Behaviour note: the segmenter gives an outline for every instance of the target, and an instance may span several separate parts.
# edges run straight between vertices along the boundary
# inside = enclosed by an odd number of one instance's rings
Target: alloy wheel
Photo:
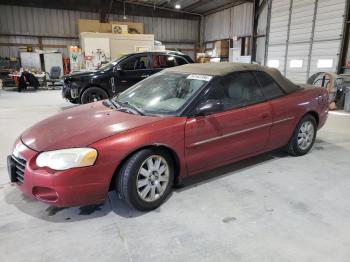
[[[142,163],[137,175],[136,184],[137,191],[140,198],[144,201],[148,202],[152,202],[160,198],[164,193],[166,189],[169,182],[169,166],[166,160],[162,156],[158,155],[153,155],[149,157]]]
[[[298,145],[301,150],[307,150],[311,145],[313,141],[315,131],[314,129],[314,125],[310,122],[312,121],[304,121],[300,127],[298,134]]]

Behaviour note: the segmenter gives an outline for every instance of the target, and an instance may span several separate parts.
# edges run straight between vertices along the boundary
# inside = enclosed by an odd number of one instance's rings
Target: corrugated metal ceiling
[[[248,2],[253,2],[253,0],[127,0],[126,2],[137,4],[146,5],[151,5],[155,7],[166,8],[175,10],[175,5],[178,4],[182,7],[177,11],[192,12],[190,13],[205,14],[210,13],[210,12],[219,10],[222,8],[228,7]]]
[[[237,5],[248,2],[252,3],[254,0],[57,0],[53,1],[41,0],[24,1],[18,0],[0,0],[0,4],[45,8],[56,9],[66,9],[89,12],[97,12],[122,13],[125,6],[126,12],[133,12],[132,15],[147,16],[159,16],[163,17],[167,15],[174,18],[185,18],[184,15],[204,15]],[[175,8],[177,4],[181,6],[180,10]],[[176,16],[176,14],[181,14],[182,13],[183,17]],[[145,5],[145,9],[141,7]]]

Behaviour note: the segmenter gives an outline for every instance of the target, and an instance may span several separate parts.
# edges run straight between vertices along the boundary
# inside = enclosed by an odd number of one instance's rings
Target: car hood
[[[78,72],[69,74],[65,76],[66,81],[67,80],[74,79],[87,78],[85,77],[91,78],[89,77],[102,75],[106,72],[104,71],[98,70],[94,70],[92,71]]]
[[[159,121],[162,117],[156,117],[136,115],[117,111],[115,109],[107,107],[100,101],[95,103],[78,106],[64,111],[58,114],[48,118],[36,124],[24,132],[21,137],[22,142],[30,148],[37,151],[46,151],[65,148],[78,147],[82,147],[87,146],[99,140],[115,134],[135,128],[144,125],[150,124]]]

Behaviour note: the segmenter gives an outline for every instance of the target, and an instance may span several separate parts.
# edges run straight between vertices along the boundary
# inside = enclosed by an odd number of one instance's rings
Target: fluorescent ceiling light
[[[175,9],[181,9],[181,5],[179,4],[175,4]]]

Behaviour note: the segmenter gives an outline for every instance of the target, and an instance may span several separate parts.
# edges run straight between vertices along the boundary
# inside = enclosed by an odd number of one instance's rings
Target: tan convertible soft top
[[[198,63],[188,64],[176,67],[166,69],[163,71],[170,72],[176,72],[183,73],[198,74],[216,76],[223,76],[229,74],[233,72],[246,71],[262,71],[270,75],[280,86],[286,93],[290,93],[300,88],[281,74],[279,70],[256,64],[235,63],[227,62],[222,62],[220,63]]]

